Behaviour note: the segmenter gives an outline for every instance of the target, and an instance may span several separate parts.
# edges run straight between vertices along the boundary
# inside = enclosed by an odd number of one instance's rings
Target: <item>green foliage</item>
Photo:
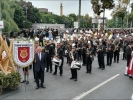
[[[4,32],[17,31],[15,32],[19,31],[19,29],[17,25],[14,21],[13,19],[14,17],[14,8],[13,10],[10,6],[10,0],[2,0],[1,3],[1,7],[2,17],[1,15],[3,22],[4,20],[4,27],[3,32]]]
[[[19,84],[21,80],[21,75],[17,72],[13,72],[11,73],[6,75],[2,73],[0,73],[0,86],[3,86],[5,88],[9,88],[13,89],[17,87]]]

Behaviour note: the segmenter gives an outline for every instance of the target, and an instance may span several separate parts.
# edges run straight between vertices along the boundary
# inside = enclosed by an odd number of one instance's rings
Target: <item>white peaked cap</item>
[[[82,29],[81,31],[80,29],[80,33],[83,33]]]
[[[48,31],[50,33],[53,31],[50,31],[52,30]]]
[[[57,43],[60,43],[60,40],[58,40]]]
[[[88,41],[89,44],[92,42]]]
[[[127,37],[127,35],[124,36]]]
[[[88,33],[90,32],[86,30],[85,32]]]
[[[53,38],[50,39],[53,40]]]
[[[47,42],[49,39],[50,38],[46,38]]]
[[[119,35],[117,35],[117,38],[119,38]]]
[[[69,33],[68,29],[67,31],[66,29],[66,33]]]
[[[39,37],[38,39],[36,36],[35,41],[39,41]]]
[[[75,33],[78,31],[74,30]]]
[[[103,39],[99,39],[100,43],[102,40]]]
[[[80,40],[80,38],[77,39]]]
[[[108,36],[108,33],[105,33],[105,36]]]
[[[91,29],[90,31],[89,29],[89,33],[92,33]]]
[[[130,34],[133,36],[133,33]]]
[[[122,40],[122,38],[118,38],[121,40]]]
[[[73,43],[72,46],[73,47],[77,44]]]
[[[32,39],[30,39],[30,42],[32,42]]]

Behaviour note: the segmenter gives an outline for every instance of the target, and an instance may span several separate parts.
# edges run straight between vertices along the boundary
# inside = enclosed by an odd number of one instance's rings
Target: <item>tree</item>
[[[123,21],[125,16],[127,12],[126,11],[126,7],[124,3],[123,4],[122,0],[119,0],[118,3],[118,4],[113,10],[112,15],[115,17],[120,17],[122,21],[122,30],[123,28],[123,23],[124,25]]]
[[[1,3],[2,15],[2,19],[4,22],[4,27],[3,32],[8,32],[15,31],[15,32],[19,31],[19,29],[17,25],[13,19],[14,19],[14,8],[13,10],[10,6],[10,0],[2,0]],[[9,34],[8,33],[8,35],[9,35]]]

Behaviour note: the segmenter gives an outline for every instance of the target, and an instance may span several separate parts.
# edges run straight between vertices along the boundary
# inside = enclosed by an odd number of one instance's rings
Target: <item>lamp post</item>
[[[42,19],[41,21],[41,30],[42,28]]]
[[[22,6],[25,8],[26,18],[27,21],[27,13],[28,7],[25,5]]]
[[[117,27],[118,17],[117,19],[116,17],[116,29]]]
[[[24,25],[25,21],[23,21],[23,28],[25,28],[25,23]]]
[[[54,28],[54,19],[53,21],[53,30]]]
[[[2,11],[1,4],[2,0],[0,2],[0,22],[2,18],[1,19],[2,15],[1,9]],[[0,36],[2,33],[2,29],[0,27]]]
[[[80,28],[79,30],[80,26],[80,22],[81,12],[81,0],[79,0],[79,9],[78,22],[78,33],[80,33]]]

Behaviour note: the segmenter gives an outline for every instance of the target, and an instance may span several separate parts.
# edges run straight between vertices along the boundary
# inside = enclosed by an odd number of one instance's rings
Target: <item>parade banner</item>
[[[14,61],[18,66],[23,67],[21,68],[27,67],[33,62],[34,58],[34,42],[29,42],[31,43],[27,42],[18,42],[20,43],[14,42],[13,45],[13,55]]]

